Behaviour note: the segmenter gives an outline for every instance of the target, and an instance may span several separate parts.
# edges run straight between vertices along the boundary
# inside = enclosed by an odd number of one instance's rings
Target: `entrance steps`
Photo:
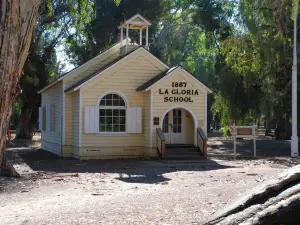
[[[194,146],[195,145],[166,145],[166,153],[163,158],[164,159],[171,159],[175,160],[186,159],[206,159],[206,157],[201,155],[199,148]]]

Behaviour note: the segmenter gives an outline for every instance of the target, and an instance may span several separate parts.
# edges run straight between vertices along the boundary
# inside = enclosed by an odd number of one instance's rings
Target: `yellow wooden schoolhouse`
[[[171,68],[153,55],[148,50],[148,29],[151,23],[139,14],[134,16],[120,25],[120,41],[107,50],[102,52],[91,60],[58,78],[41,90],[42,102],[39,111],[40,128],[42,137],[42,148],[63,157],[72,157],[80,159],[101,159],[163,156],[167,154],[169,146],[191,146],[198,149],[200,153],[205,154],[204,143],[207,130],[207,95],[212,91],[181,66]],[[134,43],[129,37],[129,29],[136,29],[140,31],[139,43]]]

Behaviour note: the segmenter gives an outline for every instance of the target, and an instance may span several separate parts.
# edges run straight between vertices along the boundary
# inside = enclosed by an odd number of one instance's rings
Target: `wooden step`
[[[176,148],[174,149],[183,148],[197,148],[193,145],[189,144],[166,144],[166,148]]]
[[[163,158],[163,159],[170,160],[202,160],[207,159],[207,157],[203,156],[202,156],[199,154],[166,154]]]
[[[165,153],[164,159],[174,159],[178,160],[183,159],[204,159],[207,157],[203,157],[200,152],[199,148],[196,147],[192,145],[187,145],[181,146],[175,145],[177,146],[167,146],[166,151],[166,155]]]

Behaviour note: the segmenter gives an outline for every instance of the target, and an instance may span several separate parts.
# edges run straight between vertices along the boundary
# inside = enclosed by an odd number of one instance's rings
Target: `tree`
[[[81,35],[83,30],[84,26],[90,22],[93,12],[93,3],[89,0],[48,0],[41,3],[37,19],[37,24],[31,43],[28,57],[25,63],[24,70],[24,74],[20,80],[20,84],[22,91],[18,97],[18,102],[21,108],[21,113],[17,129],[16,138],[20,138],[31,139],[38,120],[38,107],[41,101],[40,96],[37,92],[52,80],[61,74],[61,66],[57,60],[57,48],[72,32],[72,30],[76,30],[77,34]]]
[[[72,64],[77,65],[77,66],[82,64],[99,54],[104,49],[108,48],[117,41],[117,36],[120,31],[117,27],[123,22],[138,13],[142,15],[146,18],[151,21],[152,25],[149,30],[150,43],[151,41],[151,37],[156,31],[158,22],[164,8],[163,5],[165,1],[157,0],[123,0],[119,1],[113,0],[95,0],[95,4],[94,8],[95,12],[95,16],[90,23],[84,29],[84,31],[80,34],[76,32],[68,37],[67,51]],[[138,32],[130,31],[130,37],[140,37]]]
[[[28,52],[30,45],[33,30],[36,23],[36,19],[40,2],[40,0],[2,0],[0,3],[0,61],[0,126],[0,174],[16,175],[16,173],[4,157],[4,153],[6,141],[6,136],[12,110],[12,106],[15,99],[20,92],[19,80]]]

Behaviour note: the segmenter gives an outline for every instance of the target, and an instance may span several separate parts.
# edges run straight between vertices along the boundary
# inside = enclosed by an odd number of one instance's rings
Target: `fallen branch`
[[[220,225],[229,225],[242,224],[253,225],[264,224],[268,225],[277,224],[300,224],[300,218],[298,215],[300,211],[300,164],[287,170],[276,177],[264,183],[260,186],[252,191],[246,196],[223,210],[207,221],[202,222],[199,224],[213,225],[211,224]]]

